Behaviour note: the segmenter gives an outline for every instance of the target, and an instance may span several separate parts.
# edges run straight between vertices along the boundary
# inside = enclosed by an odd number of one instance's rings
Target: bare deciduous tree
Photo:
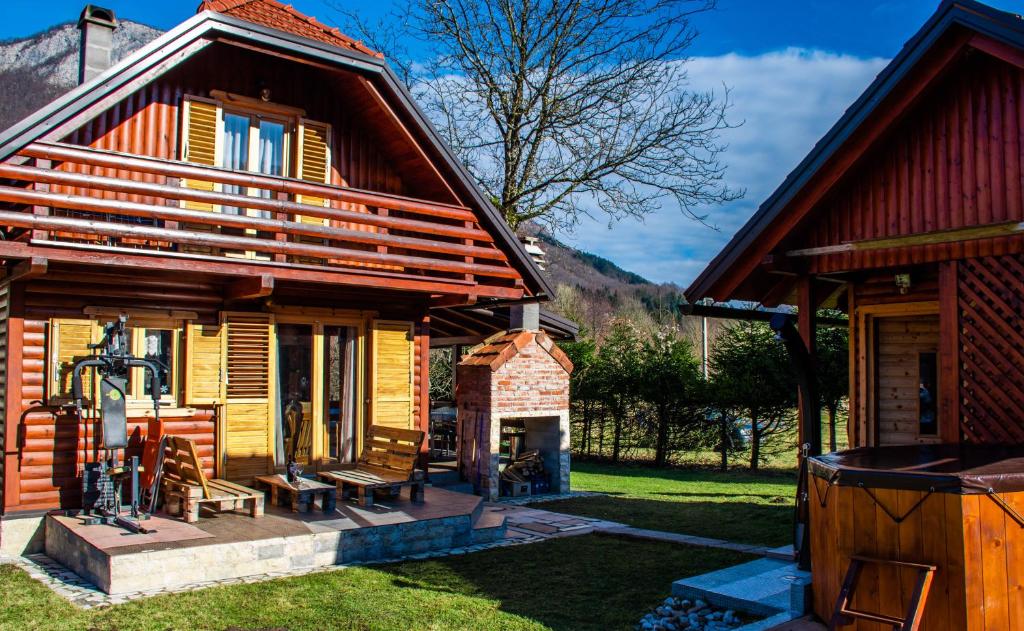
[[[721,131],[727,128],[728,90],[718,93],[688,89],[685,55],[696,34],[690,20],[694,14],[711,9],[715,0],[412,0],[406,12],[371,25],[344,11],[351,28],[389,57],[444,136],[513,227],[532,219],[556,228],[572,227],[582,215],[603,212],[609,221],[646,215],[673,199],[687,216],[705,222],[703,207],[740,197],[723,180]],[[420,63],[409,63],[408,36],[418,39]]]

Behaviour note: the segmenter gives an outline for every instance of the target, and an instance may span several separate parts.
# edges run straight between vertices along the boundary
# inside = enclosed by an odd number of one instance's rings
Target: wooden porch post
[[[3,361],[7,362],[6,390],[0,395],[6,398],[6,418],[0,420],[6,423],[3,450],[4,465],[3,496],[0,514],[20,503],[20,472],[18,462],[21,431],[21,416],[23,409],[22,385],[24,330],[24,307],[23,284],[11,283],[9,289],[8,320],[1,325],[7,327],[7,357]]]
[[[938,411],[939,433],[943,443],[960,443],[960,416],[959,377],[960,361],[959,357],[960,333],[958,295],[958,261],[940,262],[939,269],[939,329],[940,333],[939,348]]]
[[[420,417],[419,422],[419,428],[424,432],[425,440],[420,444],[419,467],[425,471],[428,470],[430,451],[430,385],[429,380],[430,358],[430,315],[424,315],[419,326],[420,366],[420,387],[418,392]]]
[[[799,396],[799,447],[801,454],[805,444],[808,446],[808,455],[821,455],[821,428],[820,407],[818,403],[818,391],[816,375],[812,369],[811,374],[807,375],[808,401],[802,391]],[[810,358],[812,367],[816,362],[816,316],[817,304],[813,276],[805,275],[800,277],[797,283],[798,331]]]

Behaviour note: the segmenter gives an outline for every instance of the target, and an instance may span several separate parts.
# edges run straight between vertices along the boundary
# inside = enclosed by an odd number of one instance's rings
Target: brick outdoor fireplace
[[[542,331],[534,327],[515,329],[491,337],[480,347],[462,358],[457,368],[456,395],[458,410],[458,436],[459,468],[464,478],[473,484],[476,491],[488,499],[496,499],[500,494],[499,469],[508,458],[523,450],[538,449],[549,479],[551,493],[569,492],[569,376],[573,367],[565,353]]]

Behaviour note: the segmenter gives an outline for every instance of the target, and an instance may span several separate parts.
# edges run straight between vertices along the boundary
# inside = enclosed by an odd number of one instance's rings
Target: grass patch
[[[238,585],[150,598],[98,610],[80,611],[14,566],[0,566],[0,630],[138,630],[251,628],[300,630],[339,629],[407,630],[416,629],[532,630],[537,629],[631,629],[642,615],[665,597],[673,580],[743,562],[750,557],[729,552],[595,535],[586,535],[432,560],[355,568],[246,585]]]
[[[763,471],[756,474],[739,471],[722,472],[706,470],[660,469],[650,467],[583,462],[573,462],[572,490],[606,492],[607,497],[577,498],[542,503],[543,509],[622,522],[637,527],[709,537],[750,544],[780,546],[791,542],[796,473],[791,471]]]

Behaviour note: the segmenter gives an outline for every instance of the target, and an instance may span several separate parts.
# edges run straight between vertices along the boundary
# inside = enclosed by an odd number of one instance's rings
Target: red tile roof
[[[203,0],[197,9],[197,13],[206,10],[213,11],[331,45],[356,51],[383,59],[382,54],[343,34],[336,28],[330,27],[296,10],[290,5],[286,5],[274,0]]]
[[[492,372],[497,370],[509,360],[518,354],[520,350],[534,341],[552,356],[567,372],[571,373],[573,369],[572,362],[568,357],[546,333],[542,331],[535,332],[519,330],[499,333],[485,340],[484,344],[461,359],[460,365],[475,366],[488,366]]]

